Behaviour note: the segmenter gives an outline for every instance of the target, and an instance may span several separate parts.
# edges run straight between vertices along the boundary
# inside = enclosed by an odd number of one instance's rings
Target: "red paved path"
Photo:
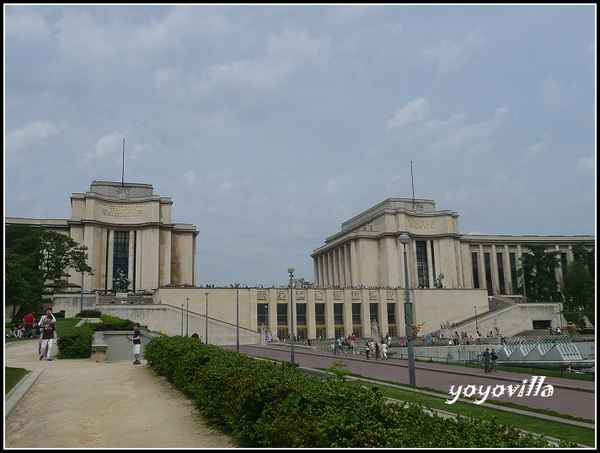
[[[488,396],[487,401],[506,401],[533,408],[552,410],[558,413],[595,420],[596,412],[595,382],[560,378],[546,377],[541,388],[549,384],[555,388],[551,397],[531,396],[516,397],[518,393],[510,397],[504,395],[499,398]],[[486,374],[483,369],[435,363],[416,362],[415,368],[416,386],[449,392],[452,385],[456,388],[461,385],[465,388],[468,384],[483,385],[485,390],[489,384],[493,388],[498,384],[511,385],[520,385],[524,379],[530,380],[533,375],[502,371]],[[335,361],[345,362],[348,371],[366,377],[409,385],[408,361],[404,360],[392,360],[384,361],[368,360],[360,355],[335,356],[331,353],[315,351],[303,347],[295,346],[295,362],[301,366],[325,369],[331,367]],[[248,355],[290,361],[290,346],[256,345],[240,345],[240,352]],[[223,346],[224,348],[236,350],[236,345]]]

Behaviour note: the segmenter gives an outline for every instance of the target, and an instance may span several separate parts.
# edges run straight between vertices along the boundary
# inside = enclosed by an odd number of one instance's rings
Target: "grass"
[[[379,384],[379,391],[386,397],[402,401],[418,404],[431,409],[441,410],[463,416],[491,418],[495,417],[500,423],[517,427],[522,430],[558,439],[567,440],[588,446],[595,447],[596,443],[595,431],[580,427],[502,411],[479,406],[458,401],[451,405],[445,403],[446,395],[442,398],[426,395],[408,390],[403,390]],[[348,381],[348,385],[363,385],[371,388],[375,383],[358,380],[356,381]],[[524,410],[530,410],[525,407],[518,407]],[[561,414],[552,414],[558,416]]]
[[[81,318],[73,317],[75,318],[57,318],[55,325],[57,334],[59,337],[61,332],[72,328],[76,326],[81,320]],[[38,338],[33,337],[31,338],[22,339],[12,338],[5,338],[5,342],[23,341],[38,340]],[[11,330],[13,323],[10,323],[11,328],[5,326],[5,334]]]
[[[5,395],[20,382],[20,380],[26,376],[30,371],[22,368],[14,368],[5,366]]]

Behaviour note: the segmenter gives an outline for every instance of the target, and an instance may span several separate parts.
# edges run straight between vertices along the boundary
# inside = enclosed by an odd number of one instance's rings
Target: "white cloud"
[[[8,153],[13,153],[28,147],[38,145],[46,138],[56,135],[60,132],[61,128],[50,121],[33,121],[7,134],[6,139],[6,149]]]
[[[551,142],[551,140],[548,134],[544,132],[542,139],[534,144],[530,145],[525,148],[523,156],[524,160],[528,162],[543,156],[544,153],[548,147]]]
[[[545,104],[551,107],[563,106],[567,104],[568,97],[562,83],[552,77],[547,78],[538,83],[538,92],[540,97]]]
[[[593,157],[589,157],[587,158],[581,158],[577,160],[576,167],[577,171],[585,175],[592,176],[596,173],[596,159]]]
[[[23,12],[13,13],[9,7],[6,12],[5,23],[5,35],[7,39],[13,38],[18,40],[27,44],[44,44],[49,38],[51,34],[51,28],[43,16],[37,12],[26,10]]]
[[[394,117],[389,120],[387,124],[388,129],[402,127],[414,122],[425,119],[430,114],[430,108],[428,100],[422,97],[421,97],[410,102],[396,111]]]
[[[117,160],[122,161],[123,153],[123,139],[125,138],[123,133],[116,131],[106,135],[98,140],[91,151],[89,151],[84,155],[88,159],[105,159],[109,157],[113,157],[112,161]]]
[[[486,41],[485,34],[479,28],[463,37],[460,41],[454,42],[447,39],[441,41],[425,50],[423,54],[426,61],[436,64],[439,75],[443,77],[455,72],[462,66],[471,59],[476,52],[484,47]]]

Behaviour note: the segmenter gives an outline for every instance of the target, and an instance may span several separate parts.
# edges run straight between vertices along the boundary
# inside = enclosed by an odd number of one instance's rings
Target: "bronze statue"
[[[128,287],[131,281],[127,279],[123,270],[119,268],[117,271],[118,278],[115,278],[115,282],[114,286],[116,292],[127,292]]]

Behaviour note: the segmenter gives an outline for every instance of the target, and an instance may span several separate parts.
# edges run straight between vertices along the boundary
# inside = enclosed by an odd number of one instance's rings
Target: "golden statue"
[[[416,324],[412,324],[412,335],[415,336],[417,335],[420,330],[420,328],[426,323],[418,324],[414,323]]]

